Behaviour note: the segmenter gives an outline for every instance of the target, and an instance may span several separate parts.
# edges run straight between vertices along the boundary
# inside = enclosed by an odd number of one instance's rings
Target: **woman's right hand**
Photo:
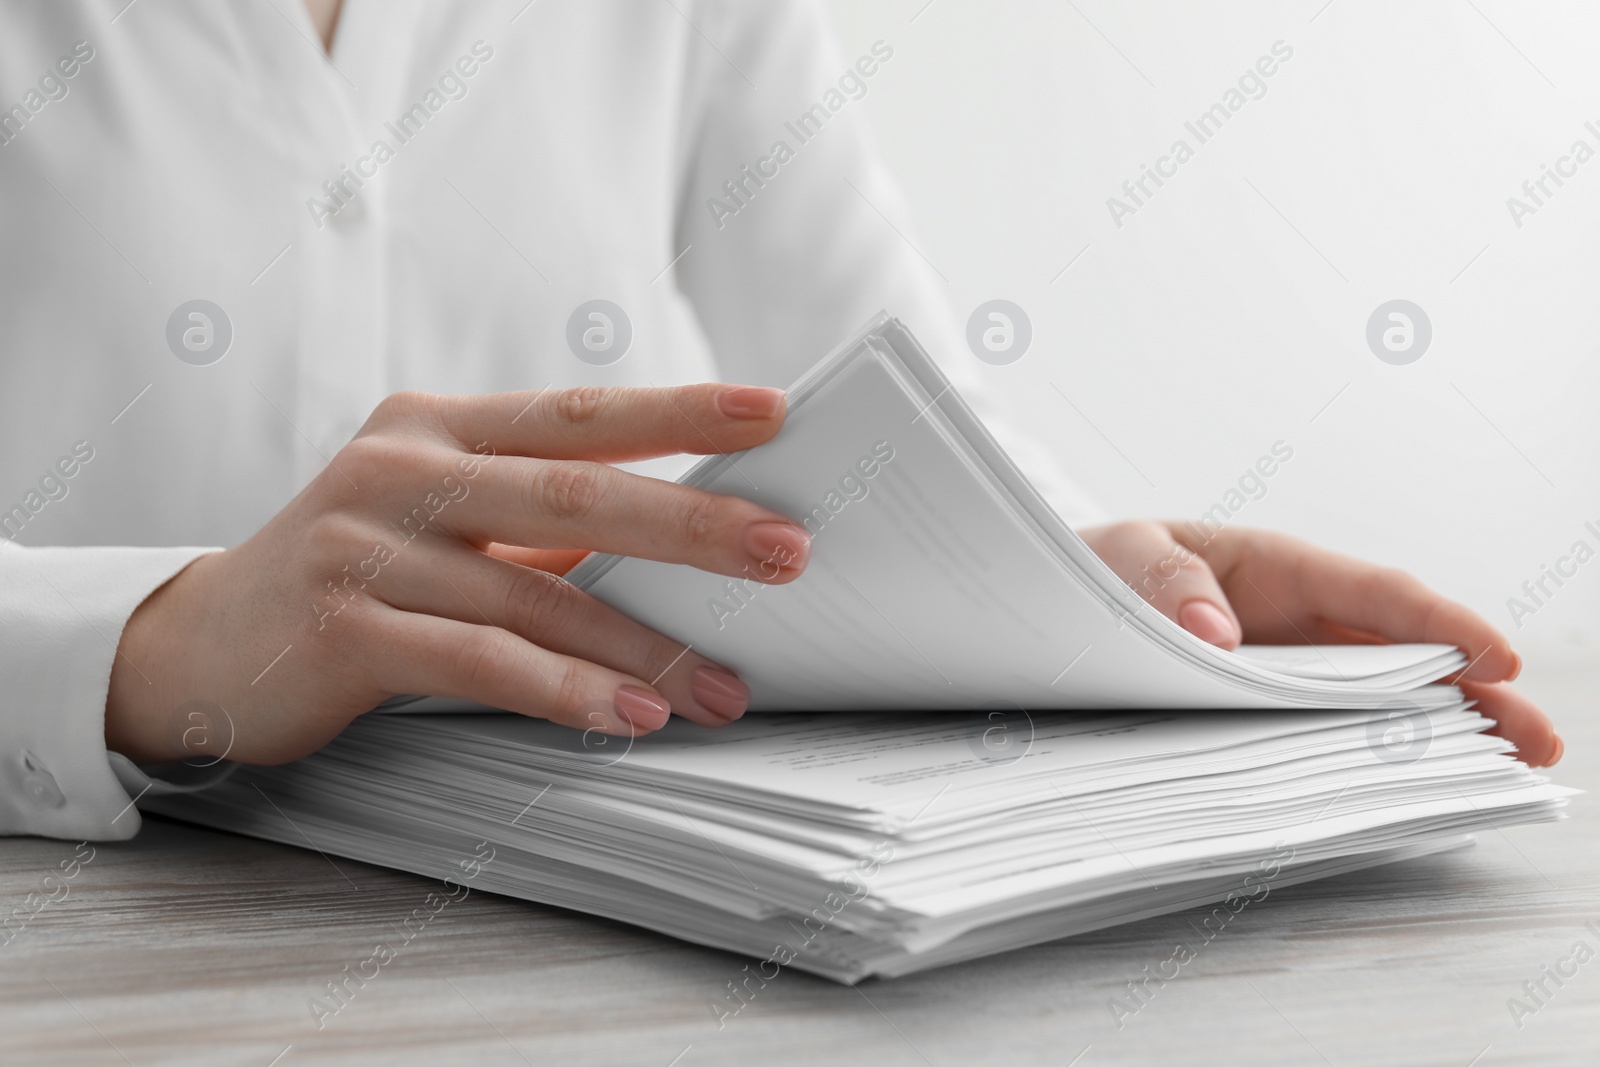
[[[809,557],[809,534],[797,523],[753,503],[619,471],[610,464],[675,453],[729,453],[759,445],[779,431],[786,410],[781,390],[709,384],[665,389],[584,389],[471,396],[400,394],[384,400],[355,437],[295,499],[244,544],[197,559],[140,605],[121,634],[107,702],[106,745],[138,762],[225,754],[179,710],[201,702],[221,709],[233,735],[227,758],[248,763],[277,763],[308,755],[332,739],[356,716],[399,693],[465,698],[582,729],[628,736],[658,729],[673,712],[710,727],[742,715],[750,692],[732,673],[576,589],[554,572],[586,550],[612,552],[780,584],[799,576]]]

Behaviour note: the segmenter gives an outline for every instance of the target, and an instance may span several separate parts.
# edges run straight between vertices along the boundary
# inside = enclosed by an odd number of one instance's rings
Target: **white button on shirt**
[[[1070,522],[1090,511],[1047,460],[1012,438],[985,399],[984,370],[951,327],[938,281],[906,242],[901,201],[864,135],[859,94],[896,75],[891,45],[848,58],[837,51],[813,0],[520,3],[345,1],[331,56],[325,56],[301,4],[63,0],[6,7],[0,23],[0,251],[0,673],[0,832],[115,839],[135,833],[139,793],[177,788],[106,752],[102,715],[120,629],[140,601],[202,551],[246,539],[329,461],[383,396],[402,389],[463,393],[580,385],[660,385],[712,379],[785,386],[881,307],[907,320]],[[632,341],[615,362],[580,358],[568,345],[568,318],[593,299],[622,308]]]

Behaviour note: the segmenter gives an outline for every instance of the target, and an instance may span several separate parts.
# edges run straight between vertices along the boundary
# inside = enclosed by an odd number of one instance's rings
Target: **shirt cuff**
[[[0,698],[0,834],[27,834],[83,840],[131,839],[141,824],[134,802],[138,794],[198,788],[220,778],[228,768],[188,769],[185,779],[162,785],[121,756],[106,750],[104,716],[111,671],[123,628],[134,610],[154,591],[210,548],[28,548],[0,542],[0,676],[6,683]]]

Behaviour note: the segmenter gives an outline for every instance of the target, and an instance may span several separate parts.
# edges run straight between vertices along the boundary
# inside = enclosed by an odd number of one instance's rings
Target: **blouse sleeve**
[[[0,539],[0,789],[0,834],[27,834],[83,840],[127,839],[137,832],[141,820],[134,803],[140,796],[198,788],[227,772],[227,763],[211,768],[177,768],[160,780],[106,749],[104,719],[111,670],[123,627],[140,602],[208,548],[28,548]]]

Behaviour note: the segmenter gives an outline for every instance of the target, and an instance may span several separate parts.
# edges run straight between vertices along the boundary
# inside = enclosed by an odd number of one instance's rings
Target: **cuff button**
[[[23,750],[18,759],[20,766],[23,793],[40,806],[53,809],[65,806],[66,799],[53,776],[35,754],[28,750]]]

